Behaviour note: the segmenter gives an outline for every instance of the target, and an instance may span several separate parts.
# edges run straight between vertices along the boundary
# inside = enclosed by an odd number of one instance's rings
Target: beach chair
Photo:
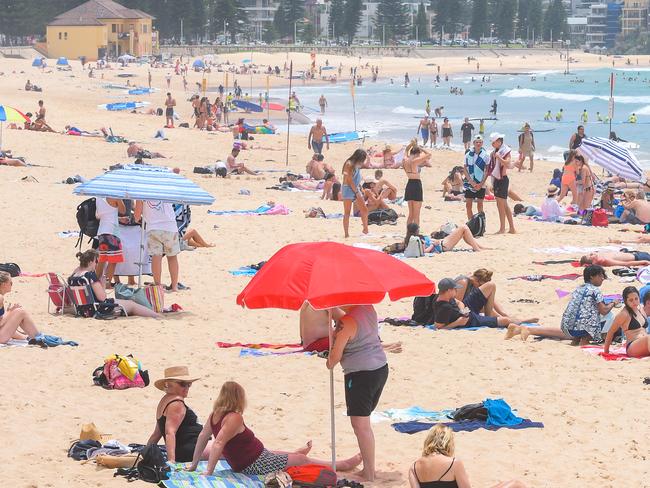
[[[64,313],[73,311],[73,305],[69,295],[68,286],[62,278],[56,273],[51,272],[47,273],[48,287],[47,291],[48,295],[48,313],[52,315],[64,314]]]
[[[97,304],[98,302],[95,297],[91,285],[84,285],[82,286],[68,286],[69,294],[76,316],[81,317],[90,317],[94,316],[97,309]],[[114,311],[116,316],[128,316],[126,310],[120,305],[116,305]]]

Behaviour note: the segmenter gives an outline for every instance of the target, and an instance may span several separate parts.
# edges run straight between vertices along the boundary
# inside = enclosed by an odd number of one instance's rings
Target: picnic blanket
[[[255,209],[249,210],[208,210],[208,214],[221,216],[228,215],[250,216],[257,215],[287,215],[290,213],[290,209],[280,204],[271,205],[267,204],[264,204]]]
[[[634,359],[626,354],[626,350],[625,346],[614,347],[610,347],[610,352],[606,354],[604,350],[603,346],[597,345],[587,345],[585,346],[581,346],[581,348],[584,352],[594,356],[598,356],[602,357],[605,361],[622,361],[627,360]]]
[[[302,345],[298,343],[279,343],[275,344],[271,343],[242,343],[238,342],[234,343],[224,342],[216,342],[217,346],[220,348],[224,348],[243,347],[253,349],[272,349],[295,348],[302,348]]]
[[[402,408],[394,408],[379,412],[375,411],[371,413],[371,423],[378,423],[386,421],[399,422],[425,421],[432,422],[436,422],[445,420],[449,420],[450,416],[453,412],[453,410],[441,410],[437,411],[433,410],[426,410],[418,406],[412,406],[414,407]]]
[[[514,425],[508,425],[502,426],[494,425],[490,425],[485,421],[474,420],[455,422],[444,422],[442,424],[450,428],[455,432],[469,432],[481,429],[494,431],[502,428],[513,429],[540,428],[544,427],[543,423],[539,422],[534,422],[529,419],[522,419],[521,423]],[[428,430],[436,424],[434,423],[414,421],[415,422],[398,422],[391,425],[397,431],[402,433],[413,434],[423,431]]]
[[[189,467],[189,463],[185,464],[179,463],[172,465],[176,468],[170,474],[170,479],[162,482],[163,486],[167,488],[264,488],[264,476],[248,476],[241,473],[233,472],[229,465],[225,461],[219,460],[213,476],[204,476],[200,474],[207,468],[207,462],[203,461],[199,463],[198,468],[195,472],[182,471],[177,469]]]

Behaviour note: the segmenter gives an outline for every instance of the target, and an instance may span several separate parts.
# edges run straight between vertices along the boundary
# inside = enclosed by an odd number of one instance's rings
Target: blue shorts
[[[480,315],[472,311],[471,310],[469,317],[470,319],[466,325],[466,326],[471,327],[483,327],[498,328],[498,321],[496,317],[486,316]]]
[[[321,142],[312,141],[311,143],[314,153],[318,154],[322,154],[322,152],[324,144],[321,140]]]
[[[646,260],[650,261],[650,253],[646,252],[638,252],[638,251],[632,253],[635,261],[642,261]]]
[[[347,185],[342,185],[342,196],[343,200],[356,200],[357,196],[356,192],[349,186]]]
[[[425,129],[421,129],[421,136],[424,141],[428,140],[429,136],[429,129],[427,128]]]

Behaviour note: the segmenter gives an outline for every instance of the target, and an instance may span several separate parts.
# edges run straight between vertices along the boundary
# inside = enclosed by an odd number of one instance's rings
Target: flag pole
[[[355,88],[356,72],[356,68],[355,66],[353,73],[353,75],[350,88],[352,100],[353,112],[354,127],[355,133],[357,130],[356,112],[355,95]]]
[[[612,119],[614,115],[614,101],[613,97],[614,83],[614,71],[610,75],[610,88],[609,111],[608,115],[609,117],[609,131],[608,138],[611,139],[612,127]]]
[[[288,166],[289,160],[289,149],[290,135],[291,113],[291,105],[292,83],[292,71],[293,63],[291,60],[290,64],[290,68],[289,75],[290,75],[289,82],[289,94],[287,106],[287,131],[286,154],[286,166]]]

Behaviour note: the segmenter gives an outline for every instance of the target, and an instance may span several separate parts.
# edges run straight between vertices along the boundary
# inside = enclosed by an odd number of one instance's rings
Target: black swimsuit
[[[413,471],[417,481],[418,481],[420,488],[458,488],[457,480],[445,481],[440,480],[450,471],[454,464],[455,458],[453,458],[451,463],[449,467],[437,481],[430,481],[424,482],[420,481],[416,471],[415,462],[413,466]]]
[[[641,328],[642,327],[638,320],[637,321],[636,315],[635,315],[631,317],[628,327],[628,331],[637,330]],[[630,341],[626,341],[626,353],[631,345],[637,340],[635,339],[634,339]]]
[[[176,432],[176,437],[175,462],[192,462],[194,451],[198,437],[202,430],[202,426],[198,422],[198,418],[191,408],[186,405],[182,399],[176,399],[169,402],[165,407],[161,416],[157,420],[158,427],[164,439],[165,437],[165,428],[166,420],[165,411],[170,404],[176,402],[182,402],[186,409],[185,415]]]

